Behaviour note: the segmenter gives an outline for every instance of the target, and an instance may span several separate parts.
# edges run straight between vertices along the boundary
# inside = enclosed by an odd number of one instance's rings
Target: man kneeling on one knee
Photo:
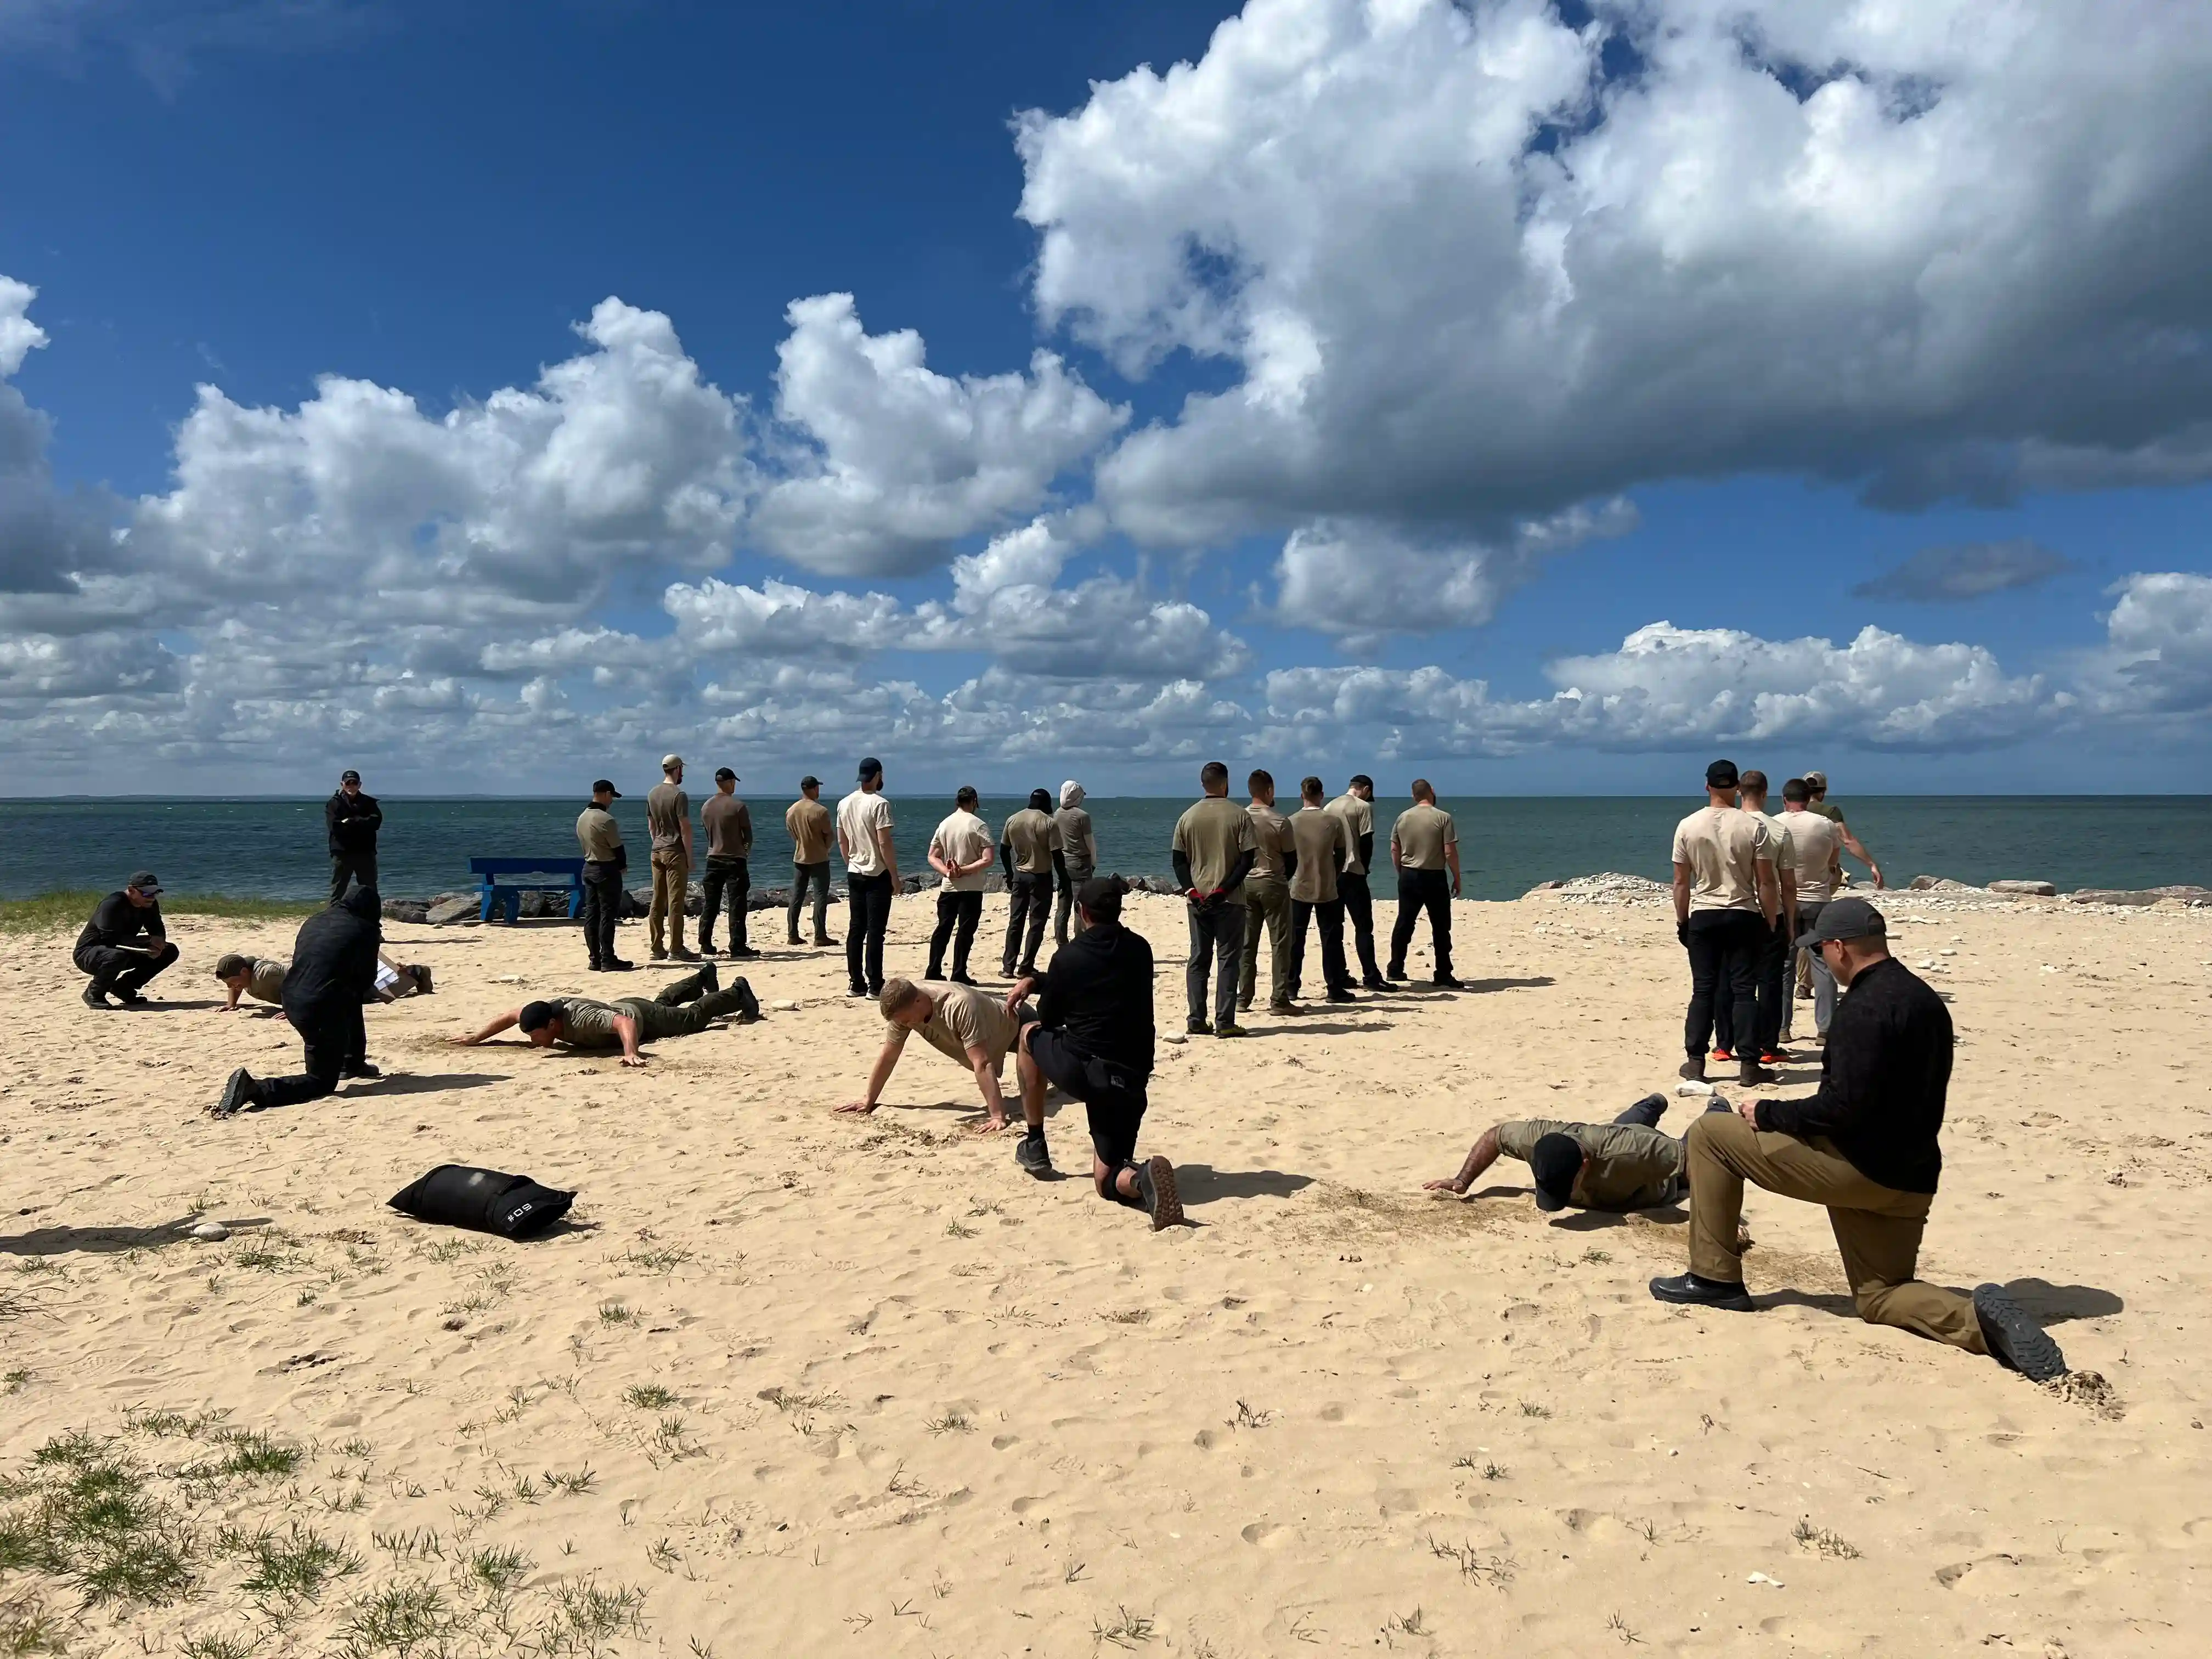
[[[1847,992],[1829,1029],[1819,1091],[1805,1101],[1743,1100],[1734,1115],[1708,1114],[1692,1122],[1686,1139],[1691,1218],[1690,1272],[1651,1281],[1651,1293],[1662,1301],[1747,1311],[1738,1228],[1745,1182],[1826,1207],[1861,1316],[1986,1356],[2040,1382],[2065,1373],[2061,1351],[2034,1319],[1993,1283],[1968,1294],[1917,1280],[1917,1257],[1942,1167],[1938,1140],[1954,1057],[1953,1023],[1942,998],[1887,951],[1885,918],[1864,900],[1832,902],[1805,938]]]

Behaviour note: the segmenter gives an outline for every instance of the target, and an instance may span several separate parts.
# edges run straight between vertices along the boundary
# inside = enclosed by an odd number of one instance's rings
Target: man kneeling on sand
[[[520,1027],[532,1046],[586,1051],[621,1050],[623,1066],[642,1066],[647,1060],[639,1051],[640,1043],[701,1032],[717,1018],[734,1013],[745,1024],[760,1018],[760,1005],[745,978],[725,989],[720,988],[716,965],[708,963],[694,974],[670,982],[654,998],[629,997],[609,1003],[582,997],[564,997],[532,1002],[499,1017],[477,1033],[453,1040],[460,1046],[476,1046],[511,1028]]]
[[[1501,1154],[1522,1160],[1531,1167],[1537,1208],[1548,1212],[1568,1207],[1618,1212],[1663,1206],[1677,1201],[1684,1194],[1685,1144],[1656,1127],[1668,1108],[1667,1097],[1655,1093],[1635,1103],[1607,1125],[1539,1120],[1499,1122],[1477,1139],[1456,1176],[1425,1183],[1424,1189],[1463,1195]],[[1731,1109],[1717,1097],[1708,1109],[1725,1113]]]
[[[1139,1164],[1134,1152],[1146,1110],[1155,1039],[1152,951],[1143,937],[1120,925],[1125,885],[1116,878],[1092,878],[1076,891],[1085,928],[1054,954],[1042,977],[1036,1020],[1023,1024],[1018,1042],[1018,1067],[1028,1132],[1017,1149],[1017,1163],[1041,1178],[1051,1172],[1042,1125],[1044,1099],[1048,1084],[1085,1103],[1094,1148],[1094,1184],[1100,1196],[1149,1212],[1155,1231],[1182,1222],[1182,1212],[1171,1161],[1157,1154]],[[1019,1017],[1023,999],[1038,981],[1024,978],[1008,994],[1006,1009]]]
[[[988,1115],[985,1122],[970,1126],[973,1133],[1000,1132],[1008,1126],[1000,1074],[1007,1054],[1014,1046],[1021,1022],[1036,1018],[1030,1008],[1011,1009],[998,997],[968,985],[893,979],[886,982],[878,1004],[890,1029],[869,1076],[866,1097],[836,1109],[842,1114],[866,1115],[875,1112],[884,1089],[903,1052],[908,1036],[917,1030],[932,1047],[971,1071]],[[1042,1137],[1042,1102],[1030,1126]]]
[[[1941,1171],[1940,1133],[1954,1056],[1954,1025],[1942,998],[1887,951],[1885,918],[1863,899],[1832,901],[1803,937],[1847,991],[1829,1029],[1819,1091],[1805,1101],[1743,1100],[1734,1114],[1700,1116],[1686,1136],[1691,1214],[1690,1272],[1650,1281],[1651,1295],[1662,1301],[1737,1310],[1753,1307],[1743,1284],[1738,1225],[1746,1181],[1782,1195],[1826,1206],[1861,1317],[1989,1356],[2040,1382],[2066,1373],[2059,1346],[1995,1283],[1968,1294],[1916,1279],[1917,1256]]]

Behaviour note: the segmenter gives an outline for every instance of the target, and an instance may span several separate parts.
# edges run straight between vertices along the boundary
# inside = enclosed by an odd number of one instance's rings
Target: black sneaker
[[[1360,1000],[1349,990],[1340,989],[1328,993],[1325,1000],[1334,1004],[1346,1004],[1356,1003]]]
[[[629,961],[617,958],[610,958],[602,964],[602,971],[615,972],[635,971],[635,964]]]
[[[1243,1038],[1250,1035],[1246,1029],[1232,1022],[1218,1025],[1213,1029],[1212,1035],[1218,1039]]]
[[[110,993],[117,1002],[125,1007],[137,1007],[145,1006],[148,1000],[138,989],[117,988]]]
[[[234,1115],[246,1105],[258,1103],[258,1085],[246,1068],[240,1067],[230,1073],[218,1102],[208,1108],[210,1115],[218,1118],[228,1118]]]
[[[417,994],[425,995],[433,994],[433,977],[431,969],[428,965],[416,964],[409,969],[417,982]]]
[[[1973,1292],[1973,1305],[1989,1353],[2001,1364],[2040,1383],[2067,1375],[2069,1369],[2059,1347],[2033,1316],[2017,1304],[2000,1285],[1991,1283],[1980,1285]]]
[[[109,1000],[107,994],[96,986],[88,985],[82,996],[82,1000],[88,1007],[105,1010],[111,1010],[116,1006]]]
[[[1201,1018],[1188,1019],[1187,1023],[1188,1034],[1193,1036],[1201,1036],[1212,1035],[1213,1029],[1210,1022]]]
[[[836,939],[824,936],[816,938],[812,942],[814,946],[819,948],[834,948],[840,945],[841,941]]]
[[[1164,1156],[1155,1156],[1135,1166],[1134,1175],[1139,1194],[1152,1218],[1154,1231],[1181,1224],[1184,1218],[1171,1162]]]
[[[761,954],[759,951],[749,946],[741,946],[730,948],[725,954],[727,960],[752,960],[758,959]]]
[[[854,984],[848,986],[847,994],[849,998],[862,999],[867,997],[869,994],[865,985]]]
[[[1463,990],[1465,987],[1462,981],[1455,976],[1449,975],[1438,975],[1432,979],[1431,983],[1435,988],[1450,990]]]
[[[704,963],[698,971],[696,977],[703,990],[709,993],[720,990],[719,972],[714,963],[709,962]]]
[[[587,972],[597,973],[606,971],[604,964],[599,962],[594,961],[588,963],[587,968]]]
[[[1406,981],[1407,976],[1402,967],[1394,963],[1384,970],[1385,982],[1400,983]]]
[[[1705,1080],[1706,1072],[1705,1056],[1699,1054],[1692,1054],[1688,1057],[1678,1070],[1678,1075],[1686,1080],[1700,1081]]]
[[[1027,1131],[1018,1143],[1014,1156],[1018,1166],[1034,1176],[1042,1178],[1054,1173],[1044,1131],[1040,1127]]]
[[[1394,988],[1388,980],[1378,975],[1364,979],[1361,982],[1364,988],[1373,992],[1386,992]]]
[[[970,975],[963,972],[955,972],[946,982],[973,988],[976,987],[978,982]]]
[[[746,1023],[757,1022],[761,1017],[760,1003],[746,979],[741,977],[736,981],[733,990],[738,1000],[740,1018]]]
[[[374,1079],[382,1078],[384,1074],[380,1067],[372,1062],[363,1060],[341,1066],[341,1078],[350,1079]]]
[[[1674,1277],[1652,1279],[1648,1286],[1654,1299],[1670,1304],[1700,1306],[1735,1311],[1752,1311],[1754,1305],[1741,1283],[1708,1280],[1691,1273]]]

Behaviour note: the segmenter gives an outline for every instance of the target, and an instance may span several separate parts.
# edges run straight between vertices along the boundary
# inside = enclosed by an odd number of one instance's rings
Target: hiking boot
[[[761,1017],[761,1006],[747,980],[740,976],[732,988],[737,999],[740,1019],[746,1023],[757,1022]]]
[[[422,995],[431,994],[433,990],[432,970],[427,964],[412,964],[408,970],[416,981],[417,994]]]
[[[125,1007],[135,1007],[145,1006],[147,1000],[142,992],[136,988],[129,988],[118,987],[110,993],[118,1003]]]
[[[694,963],[701,960],[699,954],[678,946],[669,952],[669,959],[679,962]]]
[[[1333,1004],[1352,1004],[1356,1003],[1360,1000],[1347,989],[1337,989],[1328,992],[1325,1000]]]
[[[841,940],[824,935],[818,935],[811,941],[814,946],[819,948],[833,948],[840,945]]]
[[[1226,1023],[1216,1026],[1212,1034],[1220,1039],[1242,1038],[1249,1035],[1246,1029],[1233,1023]]]
[[[787,945],[791,947],[801,947],[804,942],[799,934],[793,933],[788,935],[787,941]]]
[[[1750,1053],[1746,1053],[1740,1060],[1738,1083],[1740,1087],[1749,1087],[1778,1083],[1780,1079],[1778,1074],[1765,1068]]]
[[[106,993],[100,986],[88,985],[82,995],[82,1000],[88,1007],[105,1010],[112,1010],[115,1005],[110,1002]]]
[[[2058,1346],[2045,1332],[2039,1322],[1996,1284],[1980,1285],[1973,1293],[1973,1306],[1988,1351],[1999,1364],[2040,1383],[2067,1375],[2069,1369]]]
[[[208,1108],[209,1115],[219,1118],[228,1118],[234,1115],[246,1106],[258,1103],[259,1099],[258,1085],[247,1069],[240,1067],[230,1073],[218,1102]]]
[[[1674,1277],[1655,1278],[1649,1282],[1650,1292],[1655,1299],[1669,1304],[1706,1307],[1734,1311],[1752,1311],[1754,1305],[1741,1283],[1710,1280],[1690,1273]]]
[[[1268,1006],[1268,1012],[1279,1015],[1295,1015],[1298,1011],[1297,1005],[1293,1002],[1287,1000],[1272,1000]]]
[[[1184,1218],[1171,1162],[1164,1156],[1155,1156],[1134,1167],[1134,1178],[1140,1200],[1152,1218],[1153,1231],[1180,1224]]]
[[[1431,983],[1434,988],[1452,990],[1462,990],[1466,988],[1462,981],[1455,976],[1449,975],[1438,975],[1432,979]]]
[[[1678,1070],[1678,1075],[1686,1080],[1704,1081],[1706,1076],[1705,1056],[1701,1054],[1691,1054]]]
[[[1401,963],[1393,963],[1385,969],[1383,976],[1386,981],[1404,981],[1407,977]]]
[[[1360,982],[1364,988],[1375,992],[1387,992],[1394,988],[1387,979],[1377,975],[1365,978]]]
[[[374,1079],[382,1078],[384,1073],[380,1066],[363,1059],[342,1066],[340,1074],[342,1079]]]
[[[955,971],[946,982],[974,988],[979,983],[971,975],[963,971]]]
[[[1203,1036],[1212,1035],[1213,1029],[1210,1022],[1202,1018],[1191,1018],[1187,1022],[1187,1033],[1192,1036]]]
[[[711,993],[720,989],[718,968],[712,962],[703,963],[696,977],[704,992]]]
[[[1014,1157],[1018,1166],[1034,1176],[1042,1178],[1052,1175],[1053,1169],[1043,1129],[1040,1127],[1027,1131],[1018,1143]]]
[[[635,963],[618,958],[609,958],[602,965],[602,970],[610,972],[635,971]]]

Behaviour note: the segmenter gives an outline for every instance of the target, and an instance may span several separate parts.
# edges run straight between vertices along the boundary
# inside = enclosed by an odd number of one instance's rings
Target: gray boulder
[[[1553,879],[1536,884],[1523,897],[1532,896],[1543,892],[1556,890],[1565,888],[1567,884],[1565,879]]]
[[[1004,894],[1006,890],[1006,884],[1002,873],[994,870],[985,873],[982,886],[979,890],[988,894]]]
[[[421,924],[426,921],[429,906],[428,901],[395,898],[385,901],[381,908],[381,913],[385,920],[410,924]]]
[[[1987,888],[1992,893],[2010,896],[2056,896],[2056,885],[2049,881],[2007,879],[1991,882]]]
[[[480,914],[481,902],[476,896],[445,898],[427,908],[424,920],[431,925],[447,925],[477,920]]]
[[[2087,889],[2068,893],[2065,896],[2069,902],[2079,904],[2100,904],[2135,908],[2148,908],[2156,903],[2162,895],[2154,890],[2135,890]]]
[[[1922,891],[1977,891],[1983,890],[1967,884],[1950,878],[1925,874],[1914,877],[1910,884],[1910,890]]]
[[[784,908],[788,902],[790,890],[787,888],[757,888],[750,890],[746,906],[748,911],[761,911]]]

